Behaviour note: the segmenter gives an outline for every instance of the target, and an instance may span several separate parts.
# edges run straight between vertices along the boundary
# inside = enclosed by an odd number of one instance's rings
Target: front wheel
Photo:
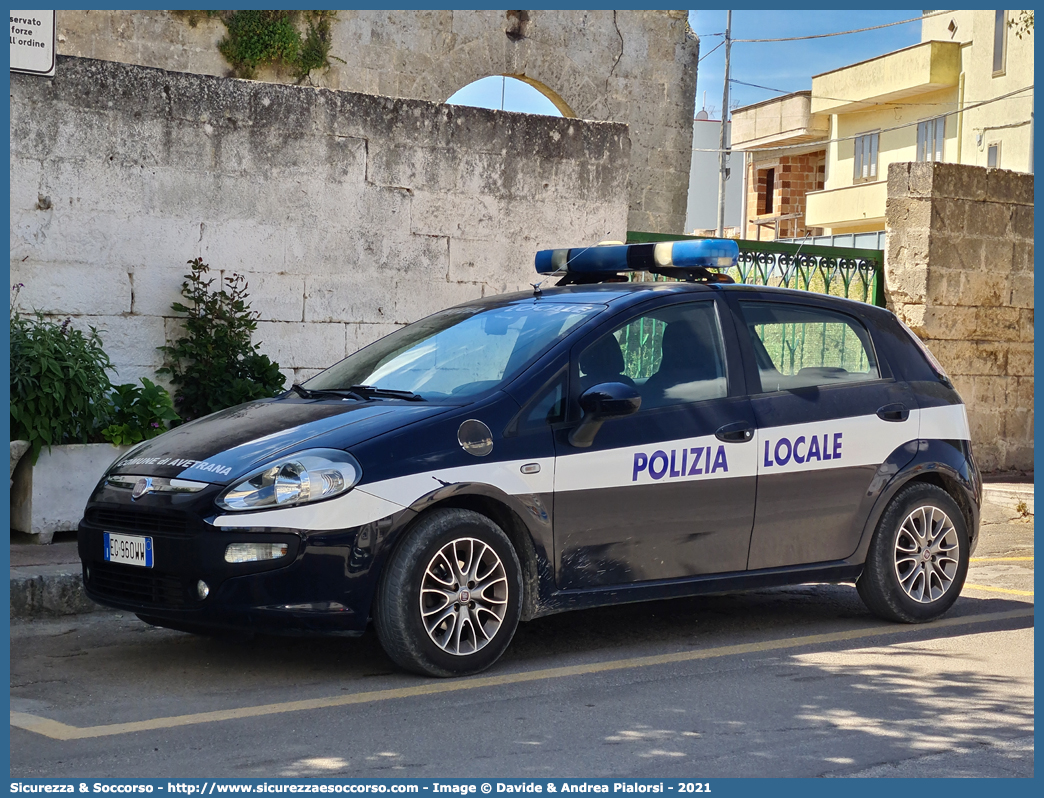
[[[489,667],[502,655],[514,634],[520,616],[522,588],[520,564],[513,547],[502,529],[486,516],[462,508],[431,511],[409,530],[386,567],[375,598],[374,622],[378,638],[391,659],[406,670],[433,676],[458,676],[476,673]]]
[[[876,615],[889,620],[912,623],[929,621],[945,613],[957,599],[966,577],[968,567],[969,537],[964,517],[955,501],[939,487],[925,483],[917,483],[901,489],[886,509],[872,538],[863,572],[857,582],[857,589],[866,606]]]

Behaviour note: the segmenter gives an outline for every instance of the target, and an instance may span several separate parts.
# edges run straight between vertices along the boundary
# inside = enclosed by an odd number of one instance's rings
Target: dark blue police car
[[[189,423],[135,448],[111,467],[91,497],[78,533],[86,592],[100,604],[131,611],[150,624],[204,634],[229,630],[363,632],[371,618],[387,653],[403,668],[431,675],[473,674],[497,661],[520,621],[574,608],[800,583],[853,581],[871,612],[895,621],[926,622],[949,609],[962,587],[979,528],[981,481],[973,460],[965,408],[945,373],[917,337],[884,308],[804,292],[738,285],[711,269],[735,263],[735,242],[693,241],[540,252],[537,271],[565,274],[558,287],[489,298],[444,310],[381,339],[278,398],[253,402]],[[642,270],[682,278],[674,282],[622,281]]]

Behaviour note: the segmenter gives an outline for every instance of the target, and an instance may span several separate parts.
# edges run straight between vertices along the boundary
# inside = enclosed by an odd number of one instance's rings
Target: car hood
[[[108,474],[154,476],[226,484],[280,455],[313,448],[345,449],[381,434],[455,409],[444,405],[427,405],[394,401],[314,400],[284,398],[250,403],[227,409],[176,428],[134,448],[109,469]]]

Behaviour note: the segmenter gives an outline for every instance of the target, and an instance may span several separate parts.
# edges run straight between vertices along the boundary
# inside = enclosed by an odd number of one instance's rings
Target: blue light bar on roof
[[[737,265],[739,251],[738,244],[733,240],[715,239],[692,240],[622,245],[593,246],[584,248],[541,250],[536,255],[536,269],[538,273],[611,274],[627,271],[646,271],[705,268],[726,269]]]

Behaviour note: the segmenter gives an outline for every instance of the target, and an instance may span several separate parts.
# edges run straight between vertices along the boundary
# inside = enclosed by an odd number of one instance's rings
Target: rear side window
[[[865,328],[853,318],[833,311],[776,303],[741,301],[740,305],[755,354],[763,392],[783,391],[816,386],[824,386],[877,379],[880,375],[870,338]]]

